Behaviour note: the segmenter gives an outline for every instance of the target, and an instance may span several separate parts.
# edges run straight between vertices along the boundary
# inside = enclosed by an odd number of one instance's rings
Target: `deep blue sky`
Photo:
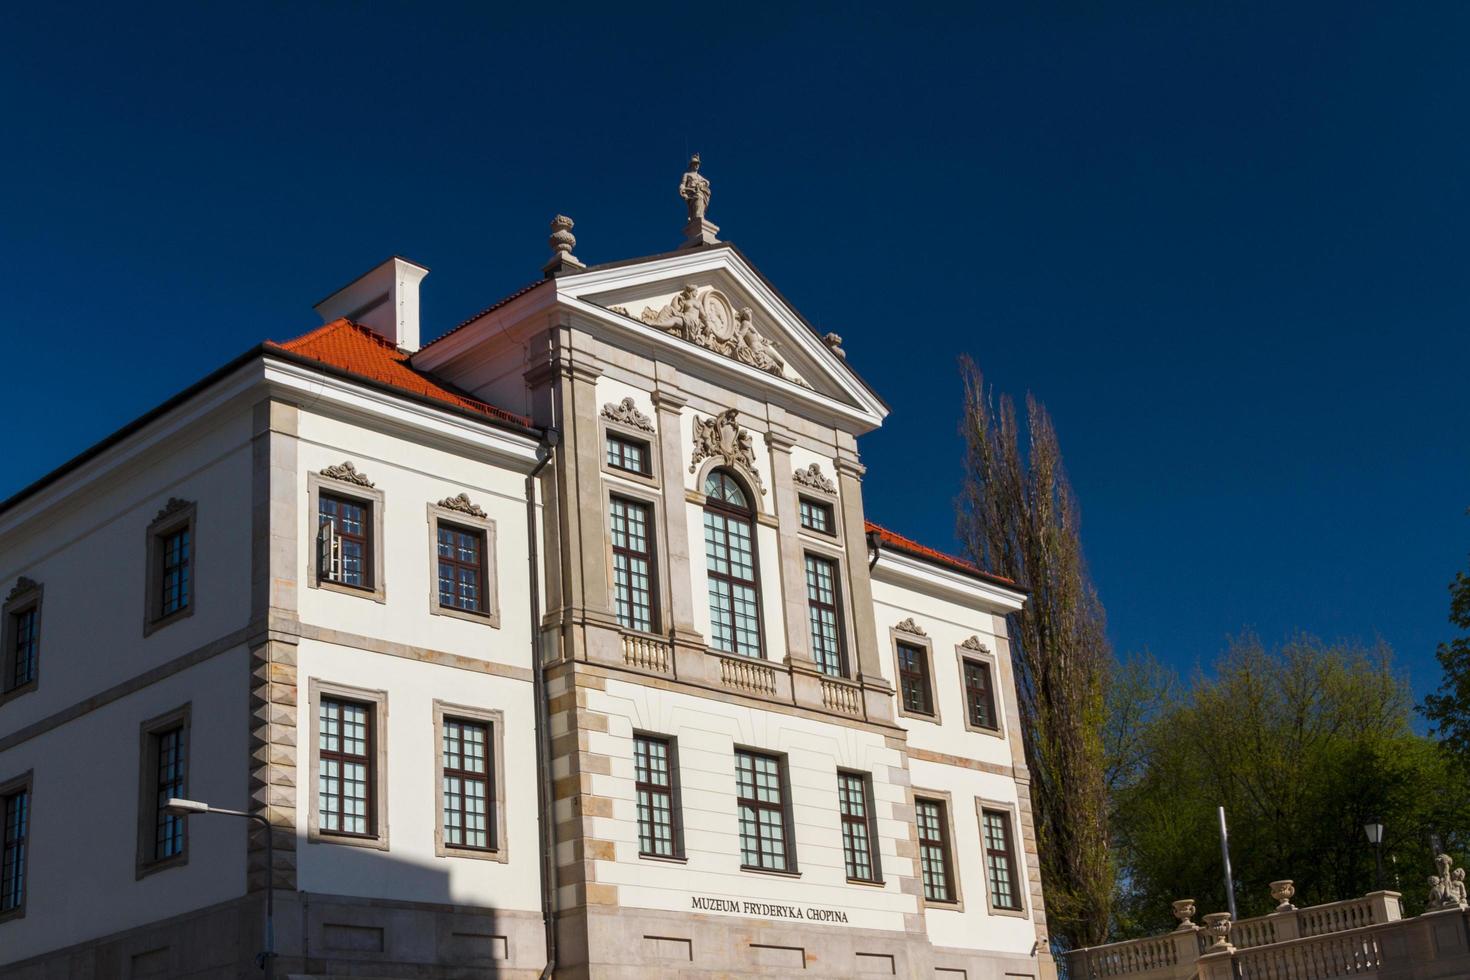
[[[0,488],[5,496],[261,339],[286,339],[314,325],[311,303],[393,252],[424,262],[426,335],[432,336],[539,274],[550,216],[574,216],[581,258],[598,263],[675,246],[684,216],[674,191],[689,150],[701,150],[715,191],[709,214],[816,325],[843,333],[852,361],[894,406],[888,426],[864,442],[870,515],[936,545],[953,546],[952,500],[961,474],[956,355],[969,351],[1001,390],[1036,393],[1052,410],[1084,511],[1085,542],[1119,649],[1147,648],[1187,670],[1246,627],[1274,640],[1293,630],[1389,640],[1422,693],[1437,681],[1433,644],[1449,635],[1446,583],[1470,551],[1466,392],[1470,363],[1470,246],[1469,8],[1459,5],[1109,3],[1061,7],[761,9],[699,2],[659,7],[318,4],[95,7],[8,4],[0,12],[0,320],[11,356],[0,407],[9,421]]]

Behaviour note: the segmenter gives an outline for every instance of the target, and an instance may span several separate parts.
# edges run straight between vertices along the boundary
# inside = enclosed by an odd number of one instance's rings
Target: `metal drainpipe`
[[[538,783],[539,813],[543,855],[541,865],[543,919],[546,933],[547,963],[539,978],[545,980],[553,976],[557,957],[555,912],[555,862],[556,840],[552,792],[549,723],[549,706],[539,646],[541,617],[539,585],[539,556],[536,511],[537,492],[536,479],[541,471],[552,459],[552,453],[560,440],[556,429],[547,429],[544,439],[545,455],[528,475],[526,480],[532,670],[539,777]]]

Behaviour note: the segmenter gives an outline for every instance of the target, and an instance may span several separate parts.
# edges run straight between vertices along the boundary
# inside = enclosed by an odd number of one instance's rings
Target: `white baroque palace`
[[[603,978],[869,975],[975,980],[1053,977],[1005,620],[1026,601],[1025,589],[868,521],[857,438],[881,425],[888,408],[851,368],[835,334],[821,338],[705,216],[710,184],[691,167],[685,245],[665,254],[587,267],[573,255],[572,221],[557,217],[545,276],[421,347],[417,291],[427,269],[395,257],[317,304],[324,324],[288,343],[262,343],[0,505],[0,595],[5,597],[0,713],[0,973],[9,978],[254,977],[258,952],[278,976]],[[177,812],[175,797],[256,816]]]

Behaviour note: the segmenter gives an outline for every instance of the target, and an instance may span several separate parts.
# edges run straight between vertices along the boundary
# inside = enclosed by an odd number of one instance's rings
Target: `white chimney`
[[[400,348],[409,352],[416,351],[420,345],[420,319],[419,284],[430,270],[396,255],[354,280],[314,306],[325,323],[338,318],[346,318],[369,328]]]

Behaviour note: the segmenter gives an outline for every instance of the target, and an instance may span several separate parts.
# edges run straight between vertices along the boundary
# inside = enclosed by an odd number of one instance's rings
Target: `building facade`
[[[0,893],[0,973],[20,978],[249,977],[269,944],[278,975],[404,977],[895,976],[974,980],[1053,977],[1005,620],[1026,601],[1023,588],[871,523],[863,507],[858,438],[881,424],[888,408],[848,366],[839,338],[819,336],[704,215],[709,186],[694,164],[680,186],[690,217],[684,246],[667,254],[588,267],[574,257],[570,220],[557,218],[544,277],[426,345],[419,345],[419,266],[395,257],[317,304],[325,324],[294,340],[254,349],[0,506],[0,577],[6,589],[0,767],[5,834]],[[192,799],[264,818],[169,811],[169,798]]]

